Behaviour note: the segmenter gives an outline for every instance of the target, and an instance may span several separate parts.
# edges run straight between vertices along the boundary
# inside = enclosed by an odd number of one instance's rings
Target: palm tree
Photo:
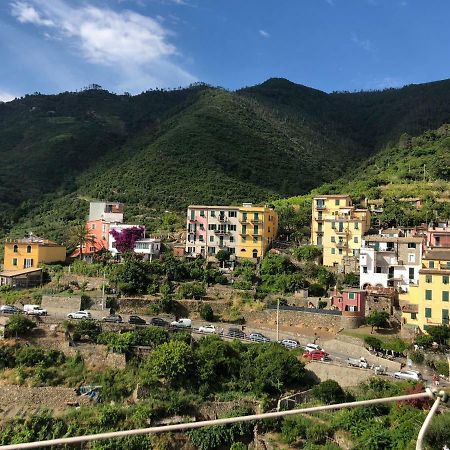
[[[83,245],[95,244],[96,240],[94,235],[90,234],[90,230],[86,227],[86,223],[80,222],[72,227],[69,232],[69,245],[71,245],[80,248],[80,260],[82,257],[82,253]]]

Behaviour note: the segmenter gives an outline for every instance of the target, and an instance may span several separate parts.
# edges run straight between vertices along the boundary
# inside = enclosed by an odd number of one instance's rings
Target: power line
[[[234,423],[276,418],[301,414],[308,414],[325,411],[329,411],[377,404],[429,398],[433,400],[437,396],[445,400],[448,398],[446,393],[442,391],[438,394],[427,387],[425,392],[413,394],[352,402],[291,410],[220,419],[153,427],[103,433],[55,439],[36,442],[25,443],[0,446],[0,450],[22,450],[49,447],[59,445],[76,444],[100,440],[114,439],[123,437],[165,432],[184,431],[208,426],[234,424]],[[431,417],[424,423],[422,436],[424,435]],[[434,405],[436,410],[438,403]],[[421,446],[416,449],[421,450]]]

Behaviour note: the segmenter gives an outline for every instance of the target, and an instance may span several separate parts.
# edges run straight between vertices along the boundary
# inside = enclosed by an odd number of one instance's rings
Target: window
[[[335,229],[336,227],[336,223],[334,220],[331,224],[332,229]]]
[[[215,249],[216,251],[215,247],[208,247],[208,254],[215,254]]]
[[[432,291],[430,290],[426,290],[425,293],[425,299],[428,300],[432,300]]]
[[[413,263],[415,263],[415,254],[411,253],[409,253],[408,256],[408,262]]]
[[[28,258],[24,260],[24,268],[31,268],[33,265],[33,259],[29,258]]]
[[[231,231],[236,231],[237,227],[236,229],[236,225],[229,224],[228,226],[228,230]]]
[[[432,309],[430,308],[425,308],[425,318],[431,318],[432,314]]]
[[[349,298],[350,300],[354,300],[354,293],[349,293]]]
[[[442,301],[444,302],[448,302],[449,300],[449,291],[442,291]]]
[[[200,230],[204,230],[205,228],[204,229],[204,224],[200,224],[199,226]]]
[[[91,246],[89,251],[91,252],[95,252],[96,248],[95,250],[95,247]],[[114,249],[115,247],[115,241],[114,243]]]
[[[333,254],[334,256],[335,252],[335,248],[331,248],[331,254]]]
[[[240,234],[245,235],[247,234],[246,225],[242,225],[242,233]]]
[[[359,222],[355,222],[354,224],[354,228],[355,230],[359,230]]]
[[[13,252],[16,253],[18,253],[18,246],[16,243],[13,248]]]
[[[32,251],[32,247],[33,246],[29,245],[27,247],[27,253],[31,253]]]
[[[332,236],[331,238],[331,242],[334,243],[335,243],[335,236]]]
[[[417,313],[411,313],[411,319],[413,320],[417,320]]]
[[[210,236],[209,240],[210,242],[214,242],[214,236]]]
[[[253,234],[256,235],[258,234],[259,230],[259,229],[258,225],[255,225],[253,230]]]
[[[229,211],[228,213],[228,217],[232,218],[236,218],[237,216],[237,212],[235,211]]]
[[[217,230],[216,229],[216,224],[209,224],[208,226],[208,230],[211,231]]]
[[[434,261],[429,261],[429,268],[433,269],[434,267]]]
[[[258,236],[254,236],[253,239],[253,243],[257,243],[258,241]]]
[[[343,222],[339,222],[339,227],[338,231],[341,232],[345,231],[344,230],[344,226]]]
[[[96,224],[94,223],[91,224],[91,229],[94,230],[96,229]]]
[[[210,211],[210,216],[212,217],[216,217],[215,211],[213,210]]]
[[[337,199],[335,201],[335,206],[339,206],[340,205],[340,201],[341,200]]]
[[[190,212],[190,216],[191,220],[194,220],[195,218],[195,210],[191,210]]]
[[[354,243],[358,243],[359,241],[358,237],[356,235],[354,238]]]
[[[368,269],[367,266],[363,266],[363,273],[367,274],[368,273]]]
[[[204,210],[200,210],[200,215],[201,217],[205,217],[205,211]]]
[[[449,318],[448,309],[442,309],[442,324],[448,324],[449,322]]]
[[[234,237],[232,236],[231,235],[229,239],[230,243],[234,242]]]
[[[414,269],[415,268],[409,268],[409,280],[413,280],[415,276]]]
[[[449,284],[449,276],[444,276],[442,277],[443,279],[443,284]]]
[[[17,258],[13,258],[12,260],[12,264],[13,266],[17,266],[18,262],[18,259]]]
[[[343,254],[343,249],[341,248],[338,249],[338,254],[341,255]]]
[[[247,212],[243,212],[242,215],[242,219],[245,223],[247,220]]]
[[[228,250],[230,254],[235,254],[235,248],[229,248]]]
[[[204,241],[204,236],[203,235],[199,235],[199,241]]]
[[[415,249],[416,247],[416,243],[408,243],[408,248]]]
[[[271,230],[269,226],[268,228],[268,232],[269,234]]]
[[[432,275],[426,275],[426,280],[425,278],[426,283],[432,283]]]
[[[382,268],[379,266],[377,266],[376,269],[376,273],[382,273]]]

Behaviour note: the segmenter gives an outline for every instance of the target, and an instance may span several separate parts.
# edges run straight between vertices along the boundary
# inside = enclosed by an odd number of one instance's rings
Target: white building
[[[360,255],[360,288],[365,289],[368,287],[393,287],[406,293],[409,289],[410,284],[417,284],[419,279],[419,270],[421,269],[422,251],[422,243],[423,239],[419,237],[401,237],[397,234],[391,233],[376,235],[367,235],[363,240],[363,244]]]
[[[112,255],[113,257],[117,256],[119,252],[116,248],[116,241],[114,237],[111,233],[113,231],[121,232],[125,229],[136,227],[144,229],[143,230],[143,236],[145,239],[145,227],[143,226],[132,224],[114,223],[110,223],[109,228],[108,250]]]
[[[135,242],[134,252],[138,254],[142,254],[146,260],[151,260],[155,258],[159,257],[161,249],[161,240],[154,238],[145,238],[139,240]]]
[[[123,223],[124,204],[117,202],[94,201],[90,203],[89,217],[88,220],[90,221],[103,220],[109,223]]]

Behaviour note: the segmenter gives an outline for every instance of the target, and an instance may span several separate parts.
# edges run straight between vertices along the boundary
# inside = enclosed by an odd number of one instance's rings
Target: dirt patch
[[[59,387],[29,387],[13,385],[2,385],[0,391],[0,411],[1,417],[0,421],[19,415],[24,415],[28,416],[39,411],[47,410],[56,415],[61,415],[68,409],[78,405],[80,406],[90,404],[89,398],[85,396],[77,396],[73,388]]]

